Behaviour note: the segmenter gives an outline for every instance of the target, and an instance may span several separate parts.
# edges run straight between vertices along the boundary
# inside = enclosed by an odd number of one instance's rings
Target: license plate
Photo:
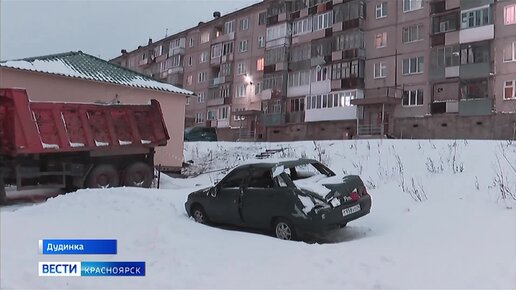
[[[348,208],[342,209],[342,215],[345,216],[358,212],[361,209],[360,204],[358,204],[354,206]]]

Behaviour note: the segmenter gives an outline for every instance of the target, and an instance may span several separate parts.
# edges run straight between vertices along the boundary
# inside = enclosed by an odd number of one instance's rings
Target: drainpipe
[[[384,123],[385,115],[384,113],[385,109],[385,105],[383,102],[382,106],[381,125],[381,135],[383,139],[384,137],[385,132],[384,127]]]

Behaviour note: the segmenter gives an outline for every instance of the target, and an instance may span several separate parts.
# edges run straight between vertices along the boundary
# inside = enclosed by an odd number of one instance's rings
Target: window
[[[358,48],[364,48],[364,32],[359,30],[354,30],[356,31],[348,31],[338,35],[334,37],[333,46],[333,51],[337,51]]]
[[[507,25],[516,24],[516,4],[511,4],[513,5],[508,5],[504,7],[504,24]]]
[[[332,66],[332,79],[344,79],[352,77],[357,77],[364,78],[363,74],[365,63],[363,60],[354,60],[354,61],[338,63],[334,63]]]
[[[407,12],[419,9],[423,7],[423,0],[403,0],[403,12]]]
[[[233,53],[233,42],[225,42],[222,47],[222,55],[227,55]]]
[[[266,40],[269,41],[285,37],[287,34],[287,23],[282,24],[269,27],[267,28],[266,35]]]
[[[210,32],[208,31],[201,33],[201,41],[200,39],[201,44],[204,43],[209,42],[210,40]]]
[[[512,41],[504,46],[503,55],[503,61],[505,62],[509,62],[516,61],[516,41]]]
[[[378,19],[382,18],[387,17],[387,2],[383,2],[376,5],[376,19]]]
[[[247,52],[248,48],[248,41],[246,40],[242,40],[244,41],[240,41],[239,46],[239,50],[241,53],[246,52]]]
[[[461,47],[461,64],[486,63],[490,61],[489,53],[490,47],[489,42],[481,42],[479,43],[469,44]]]
[[[300,61],[309,60],[311,59],[311,45],[310,43],[306,43],[306,44],[298,46],[292,47],[290,50],[290,62],[296,62]]]
[[[222,53],[222,44],[218,43],[220,44],[216,44],[211,47],[211,57],[212,59],[220,57]]]
[[[189,96],[187,96],[186,99],[186,105],[190,105],[191,101],[191,97]]]
[[[312,32],[312,17],[308,17],[294,22],[293,27],[293,35],[299,35],[308,33]]]
[[[235,30],[235,22],[234,20],[232,21],[225,22],[224,29],[224,33],[226,34],[233,33]]]
[[[313,21],[313,31],[316,31],[328,28],[333,25],[333,11],[330,11],[323,14],[315,15]]]
[[[194,40],[191,36],[189,39],[189,47],[193,47],[194,45]]]
[[[296,99],[291,99],[290,102],[289,112],[298,112],[303,111],[305,110],[304,105],[305,99],[303,98],[300,98]]]
[[[208,61],[209,57],[209,51],[203,51],[202,53],[201,51],[200,59],[200,63],[203,63]]]
[[[248,187],[253,188],[273,188],[274,186],[274,181],[273,181],[270,169],[254,168],[251,172],[251,177],[249,181]]]
[[[432,22],[433,26],[432,31],[434,34],[447,32],[451,31],[455,31],[459,22],[458,19],[459,15],[454,13],[449,14],[441,15],[440,15],[432,17]]]
[[[298,86],[309,85],[310,81],[310,70],[306,70],[304,71],[300,71],[289,73],[288,84],[289,87],[294,87]]]
[[[193,60],[191,56],[188,58],[188,66],[192,66],[193,64]]]
[[[236,96],[239,97],[243,97],[247,94],[247,90],[248,86],[247,84],[241,84],[237,85],[237,92]]]
[[[237,73],[238,75],[242,75],[247,73],[245,63],[238,63],[237,66]]]
[[[422,31],[423,25],[421,24],[416,24],[418,25],[407,26],[409,27],[404,27],[402,30],[402,42],[404,43],[408,43],[418,41],[423,39],[422,35]]]
[[[403,59],[403,63],[402,74],[406,75],[411,74],[422,73],[423,71],[423,57],[415,57],[413,58]]]
[[[202,83],[206,81],[206,79],[207,73],[205,72],[200,72],[198,75],[198,83]]]
[[[258,25],[262,25],[266,24],[267,12],[261,12],[263,13],[259,13],[258,18]]]
[[[203,123],[204,121],[204,113],[196,113],[195,119],[195,123]]]
[[[227,120],[228,118],[229,107],[227,106],[223,106],[225,107],[220,107],[218,110],[218,115],[220,120]]]
[[[328,67],[316,67],[315,70],[315,82],[318,82],[327,80],[329,78]]]
[[[187,80],[186,81],[187,85],[192,85],[193,81],[193,79],[192,75],[188,75],[190,76],[187,76]]]
[[[402,105],[405,106],[422,106],[423,104],[423,92],[420,88],[415,90],[404,91]]]
[[[222,85],[220,88],[220,97],[225,98],[229,97],[230,95],[230,86],[228,85]]]
[[[207,120],[215,120],[216,118],[216,111],[212,110],[209,110],[207,113]]]
[[[201,92],[197,94],[197,103],[204,103],[205,101],[205,92]]]
[[[261,48],[265,47],[265,40],[264,36],[258,36],[258,47]]]
[[[327,94],[318,95],[312,96],[307,96],[306,105],[306,110],[321,109],[337,107],[352,107],[351,100],[355,99],[356,95],[356,90],[351,90],[353,91],[348,91],[334,92]]]
[[[512,80],[508,81],[505,81],[504,84],[504,99],[516,99],[516,80]]]
[[[387,44],[387,32],[382,32],[384,33],[380,33],[376,34],[375,43],[375,47],[377,48],[381,48],[386,46]]]
[[[431,55],[432,59],[432,63],[433,67],[437,68],[457,66],[460,64],[460,50],[458,45],[454,45],[456,46],[451,46],[441,47],[434,50]]]
[[[461,83],[460,94],[462,99],[467,99],[488,98],[489,96],[488,83],[487,79],[473,79],[475,80],[470,80],[462,81]]]
[[[243,18],[245,19],[241,19],[239,23],[240,29],[241,31],[249,29],[249,18]]]
[[[463,29],[482,26],[490,24],[490,11],[489,7],[484,7],[486,8],[464,11],[461,14],[461,28]]]
[[[230,76],[232,73],[231,67],[232,69],[231,63],[223,63],[222,65],[221,63],[221,68],[220,72],[222,76]]]
[[[257,66],[256,70],[259,71],[263,71],[264,69],[264,58],[260,58],[256,60],[258,61],[257,62],[256,66]]]
[[[386,65],[384,62],[374,63],[374,78],[376,79],[380,78],[384,78],[386,77],[386,73],[387,69]]]

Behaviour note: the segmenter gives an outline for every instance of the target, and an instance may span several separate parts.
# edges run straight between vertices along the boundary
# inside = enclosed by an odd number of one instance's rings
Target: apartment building
[[[514,138],[516,130],[516,0],[266,0],[226,15],[215,12],[211,20],[130,52],[123,51],[113,62],[196,92],[186,105],[187,126],[215,126],[223,140],[284,140],[362,138],[390,135],[399,138]]]

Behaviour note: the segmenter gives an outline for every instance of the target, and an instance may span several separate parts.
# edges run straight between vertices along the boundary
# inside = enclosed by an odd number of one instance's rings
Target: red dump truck
[[[5,200],[5,185],[11,185],[21,189],[46,187],[77,188],[95,188],[125,186],[149,187],[154,177],[154,147],[166,145],[169,136],[164,121],[159,103],[153,99],[149,105],[103,105],[76,103],[30,102],[25,89],[0,89],[0,199]]]

